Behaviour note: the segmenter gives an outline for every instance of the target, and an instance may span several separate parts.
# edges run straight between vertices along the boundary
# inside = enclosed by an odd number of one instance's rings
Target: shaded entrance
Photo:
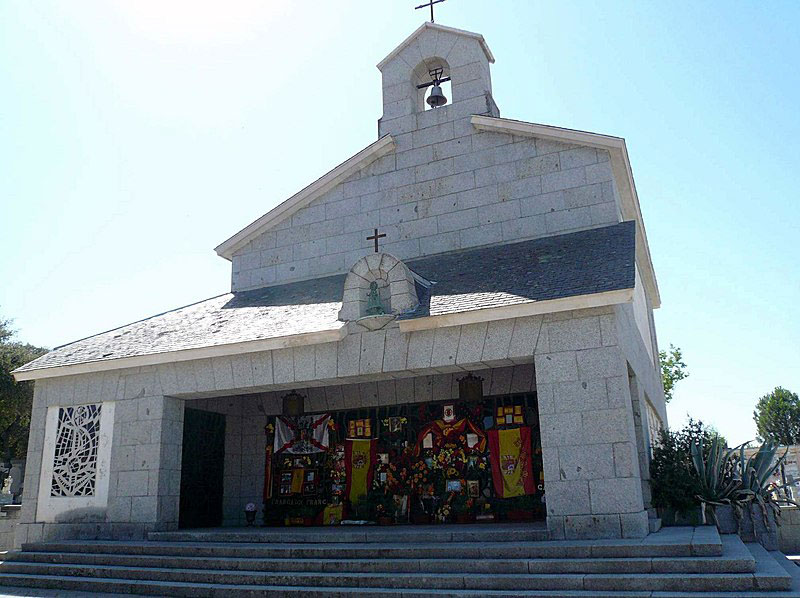
[[[179,528],[212,527],[222,525],[225,439],[225,418],[223,414],[186,408],[184,414],[183,445],[180,496]]]

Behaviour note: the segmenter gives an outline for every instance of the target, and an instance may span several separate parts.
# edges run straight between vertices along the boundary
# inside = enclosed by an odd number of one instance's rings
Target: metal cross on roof
[[[374,240],[374,250],[377,254],[379,251],[379,239],[388,236],[384,233],[378,234],[378,229],[375,227],[373,236],[368,236],[365,240]]]
[[[430,6],[431,16],[430,21],[434,23],[434,10],[433,5],[442,2],[446,1],[444,0],[429,0],[429,2],[415,7],[415,11],[417,9],[424,8],[428,6]]]

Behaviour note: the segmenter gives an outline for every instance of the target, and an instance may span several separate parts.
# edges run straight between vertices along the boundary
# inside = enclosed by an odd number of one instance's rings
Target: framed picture
[[[393,416],[389,418],[388,427],[390,433],[396,433],[402,431],[402,421],[401,417]]]
[[[446,480],[446,492],[460,492],[462,489],[462,485],[461,480]]]
[[[466,438],[466,442],[468,447],[471,448],[475,447],[478,443],[479,441],[478,435],[474,433],[467,433]]]
[[[480,496],[480,485],[478,480],[469,480],[466,482],[467,488],[467,492],[469,497],[476,498]]]
[[[388,464],[389,462],[389,454],[387,453],[379,453],[378,455],[378,459],[381,464]]]
[[[429,449],[433,448],[433,437],[431,433],[429,433],[424,436],[422,445],[424,450],[425,449]]]
[[[303,477],[302,494],[305,496],[309,496],[317,494],[317,478],[316,473],[318,472],[314,469],[308,469],[303,472]]]

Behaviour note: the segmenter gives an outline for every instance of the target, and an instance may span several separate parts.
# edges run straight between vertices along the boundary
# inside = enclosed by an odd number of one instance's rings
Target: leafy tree
[[[3,461],[13,458],[22,458],[26,454],[33,395],[33,382],[15,382],[11,371],[44,354],[47,350],[32,345],[13,341],[14,332],[10,326],[10,321],[0,319],[0,457]]]
[[[659,351],[659,357],[662,373],[662,379],[666,402],[672,401],[674,388],[677,382],[684,379],[690,375],[686,370],[687,366],[682,359],[682,353],[681,349],[671,344],[669,351]]]
[[[797,394],[781,387],[776,387],[773,391],[760,398],[753,413],[754,420],[756,424],[759,441],[771,441],[783,445],[800,444],[800,399]]]

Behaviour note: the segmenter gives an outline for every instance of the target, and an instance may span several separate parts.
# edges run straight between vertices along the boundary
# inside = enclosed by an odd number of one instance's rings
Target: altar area
[[[504,395],[356,409],[301,416],[276,416],[266,425],[265,475],[263,520],[266,525],[336,525],[342,522],[412,523],[417,524],[484,521],[544,519],[544,491],[537,407],[535,392]],[[480,394],[481,378],[466,375],[461,378],[462,395],[468,395],[477,383]],[[288,395],[290,401],[302,401],[302,395]]]

